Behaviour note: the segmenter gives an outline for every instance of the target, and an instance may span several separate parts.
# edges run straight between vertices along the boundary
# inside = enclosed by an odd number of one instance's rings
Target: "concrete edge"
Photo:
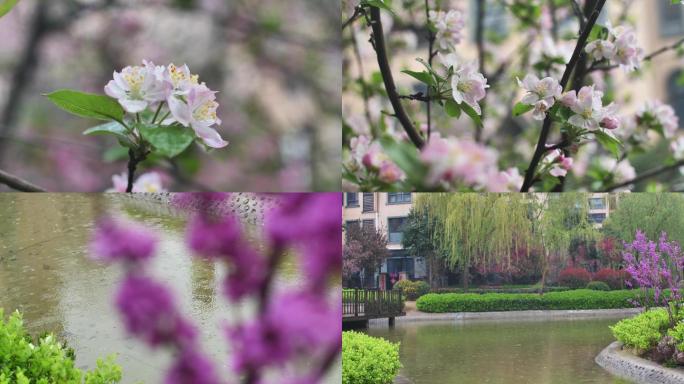
[[[684,383],[684,370],[664,367],[652,361],[641,358],[627,351],[622,349],[622,344],[616,341],[612,343],[600,352],[595,359],[596,363],[611,374],[638,384],[679,384]]]
[[[395,318],[395,323],[432,322],[441,322],[445,321],[454,322],[472,321],[535,320],[539,321],[550,320],[570,319],[574,320],[585,319],[593,319],[623,317],[635,315],[641,312],[642,308],[626,308],[624,309],[571,310],[539,310],[517,311],[487,312],[432,313],[418,312],[411,312],[405,316]],[[369,321],[369,325],[386,325],[389,319],[374,319]]]

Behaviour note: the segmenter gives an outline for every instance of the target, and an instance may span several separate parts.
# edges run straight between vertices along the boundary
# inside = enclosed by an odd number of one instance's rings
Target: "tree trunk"
[[[464,292],[466,292],[468,291],[469,279],[469,273],[468,266],[464,265],[463,268],[462,279]]]

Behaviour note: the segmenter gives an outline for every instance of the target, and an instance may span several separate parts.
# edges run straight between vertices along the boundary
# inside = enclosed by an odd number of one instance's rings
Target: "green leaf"
[[[138,124],[136,126],[142,135],[144,139],[148,141],[155,149],[158,154],[171,158],[175,157],[187,149],[194,140],[195,136],[191,129],[184,127],[179,124],[175,124],[170,126],[160,126],[145,124]]]
[[[92,94],[66,89],[56,91],[45,96],[62,109],[75,115],[82,117],[106,120],[122,121],[124,114],[124,110],[115,99],[102,95]]]
[[[111,122],[103,124],[90,128],[83,132],[84,135],[92,135],[113,134],[119,136],[127,137],[128,130],[124,126],[117,122]]]
[[[521,103],[516,103],[513,109],[513,116],[520,116],[534,109],[534,105],[525,104]]]
[[[430,73],[424,71],[422,72],[418,72],[407,70],[400,71],[418,80],[419,81],[428,85],[436,85],[436,83],[434,79]]]
[[[459,105],[462,110],[470,117],[477,126],[482,126],[482,124],[480,116],[473,108],[464,102]]]
[[[19,0],[0,0],[0,17],[4,16],[5,15],[10,12],[13,7],[17,4]]]
[[[444,105],[445,111],[448,115],[452,117],[459,118],[461,114],[461,107],[453,100],[451,99],[447,99]]]
[[[390,1],[376,0],[364,0],[363,4],[375,7],[389,11],[390,13],[394,13],[394,12],[389,4],[386,4]]]
[[[619,157],[620,147],[621,142],[617,139],[600,130],[598,130],[593,132],[598,142],[607,150],[617,158]]]

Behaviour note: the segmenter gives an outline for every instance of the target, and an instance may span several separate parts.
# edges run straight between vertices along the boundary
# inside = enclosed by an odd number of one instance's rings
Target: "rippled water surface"
[[[220,326],[235,316],[244,315],[248,310],[249,302],[241,308],[227,303],[220,294],[219,281],[224,274],[223,267],[194,259],[184,245],[184,219],[164,205],[153,202],[139,202],[111,195],[61,194],[0,194],[0,302],[6,313],[19,309],[24,314],[25,324],[32,335],[47,331],[54,332],[76,350],[77,366],[84,368],[94,368],[96,358],[116,353],[124,371],[124,383],[143,381],[147,383],[159,382],[170,360],[169,353],[151,352],[146,346],[125,335],[112,304],[112,297],[121,273],[119,265],[104,266],[88,259],[88,240],[99,212],[110,212],[129,216],[158,231],[162,239],[150,271],[173,289],[183,308],[201,329],[205,350],[210,352],[225,372],[229,350]],[[282,268],[280,285],[298,284],[298,279],[295,262],[288,262]],[[331,378],[330,383],[340,382]]]
[[[394,342],[401,341],[400,354],[404,367],[401,373],[415,384],[565,384],[591,383],[596,384],[626,384],[627,382],[614,378],[594,362],[594,357],[613,340],[608,326],[620,319],[601,319],[603,320],[470,322],[464,323],[424,323],[398,324],[395,329],[371,328],[367,333],[373,336],[380,336]]]

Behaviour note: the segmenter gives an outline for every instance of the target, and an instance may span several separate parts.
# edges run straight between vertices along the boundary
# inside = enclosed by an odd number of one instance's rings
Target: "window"
[[[374,194],[372,193],[363,193],[363,206],[362,211],[365,212],[373,212],[374,210]]]
[[[395,244],[401,243],[403,238],[403,234],[406,217],[399,218],[388,218],[388,242]]]
[[[348,207],[357,207],[359,206],[358,195],[357,193],[346,193],[347,208]]]
[[[590,197],[589,202],[590,209],[595,210],[602,209],[606,209],[605,199],[603,198],[591,198]]]
[[[411,193],[409,192],[401,192],[399,193],[388,193],[388,204],[404,204],[411,203]]]
[[[605,221],[606,217],[606,214],[604,213],[593,213],[589,215],[589,221],[592,223],[597,224],[601,224]]]
[[[376,229],[375,226],[375,220],[373,219],[364,219],[362,222],[362,226],[363,230],[373,231]]]
[[[351,221],[347,221],[345,224],[346,232],[346,236],[349,236],[351,231],[355,230],[359,230],[361,226],[361,224],[359,220],[355,220]]]
[[[684,122],[684,85],[681,84],[679,80],[684,75],[684,71],[675,71],[669,76],[667,89],[668,93],[668,102],[672,105],[675,110],[675,112],[680,119],[680,128]]]
[[[668,1],[658,1],[660,17],[660,31],[662,36],[674,36],[684,33],[684,8],[679,4],[673,4]]]

